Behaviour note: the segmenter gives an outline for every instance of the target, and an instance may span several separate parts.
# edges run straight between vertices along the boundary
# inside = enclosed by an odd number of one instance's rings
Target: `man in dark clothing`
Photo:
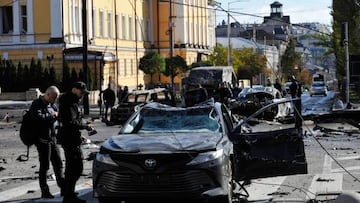
[[[290,92],[292,99],[297,98],[299,99],[292,101],[294,102],[294,106],[295,124],[295,129],[296,127],[299,131],[299,132],[303,131],[301,129],[302,124],[301,115],[301,86],[300,82],[298,85],[298,83],[294,76],[292,76],[292,82],[289,88],[290,88]]]
[[[278,78],[277,77],[275,81],[274,88],[275,88],[282,94],[283,94],[282,85],[280,83]]]
[[[34,129],[39,131],[39,135],[36,143],[35,144],[38,152],[40,165],[39,172],[39,183],[41,191],[41,198],[55,198],[50,192],[49,187],[47,183],[47,171],[49,170],[50,162],[51,161],[56,179],[58,185],[62,190],[64,182],[63,174],[62,170],[63,166],[58,146],[56,144],[56,140],[54,124],[57,118],[57,108],[55,104],[54,104],[60,93],[59,92],[58,88],[54,86],[49,86],[46,91],[44,95],[33,101],[30,108],[30,114],[33,119],[35,124]]]
[[[117,96],[119,105],[121,102],[122,104],[122,102],[124,95],[124,89],[123,91],[122,86],[119,86],[118,89]]]
[[[82,203],[87,201],[82,200],[77,197],[75,191],[75,186],[77,181],[82,173],[83,169],[83,157],[82,152],[80,147],[83,138],[80,131],[84,129],[90,131],[94,130],[92,126],[88,123],[83,120],[81,115],[79,103],[80,99],[86,94],[88,93],[85,83],[81,82],[76,82],[71,90],[71,91],[65,93],[60,97],[59,102],[59,117],[60,125],[59,132],[60,141],[64,150],[66,160],[65,175],[65,181],[63,189],[63,194],[64,196],[63,203]]]
[[[115,103],[115,99],[116,99],[114,90],[112,90],[110,84],[108,84],[108,88],[103,91],[103,98],[105,106],[105,121],[108,121],[108,110],[112,108],[113,107]]]
[[[298,86],[297,82],[294,76],[291,77],[292,82],[289,88],[290,89],[290,93],[292,98],[296,98],[297,94]]]

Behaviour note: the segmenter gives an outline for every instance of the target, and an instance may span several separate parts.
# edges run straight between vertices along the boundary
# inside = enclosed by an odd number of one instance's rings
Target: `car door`
[[[242,120],[239,125],[233,129],[229,136],[233,144],[234,162],[234,178],[239,181],[265,177],[269,177],[285,175],[302,174],[307,173],[307,165],[304,147],[303,136],[301,130],[296,129],[294,123],[290,122],[294,118],[288,118],[287,122],[263,122],[254,119],[256,116],[269,108],[273,108],[274,105],[278,105],[289,101],[281,101],[276,103],[273,103],[261,109],[251,116]]]

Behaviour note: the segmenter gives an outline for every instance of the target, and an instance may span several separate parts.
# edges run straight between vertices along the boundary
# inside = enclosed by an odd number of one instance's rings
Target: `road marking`
[[[332,158],[328,155],[325,155],[324,160],[323,170],[323,174],[336,173],[344,172],[345,170],[342,168],[338,168],[332,169],[332,162],[334,162]],[[346,156],[342,157],[337,157],[336,160],[338,161],[342,161],[353,160],[360,159],[360,156]],[[360,166],[348,166],[350,167],[346,167],[344,168],[348,171],[356,170],[360,170]]]
[[[360,170],[360,166],[351,166],[349,167],[344,168],[348,171],[359,170]],[[331,172],[336,173],[342,172],[346,171],[342,168],[335,168],[337,169],[332,169]]]
[[[331,173],[332,162],[332,158],[328,155],[326,154],[324,158],[324,162],[323,169],[322,173],[325,174],[327,174]]]
[[[342,173],[331,173],[327,174],[319,174],[315,175],[308,190],[307,195],[310,199],[315,199],[316,195],[316,194],[323,193],[335,192],[342,191],[343,175]]]
[[[271,194],[277,191],[278,189],[286,178],[288,176],[277,176],[279,177],[266,178],[251,180],[251,184],[245,189],[248,191],[249,195],[248,201],[257,201],[268,200],[272,198]]]

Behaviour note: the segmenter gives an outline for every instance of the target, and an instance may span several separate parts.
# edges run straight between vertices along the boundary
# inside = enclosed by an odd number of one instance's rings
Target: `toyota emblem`
[[[145,167],[149,169],[154,169],[157,164],[157,161],[154,159],[146,159],[144,165],[145,163]]]

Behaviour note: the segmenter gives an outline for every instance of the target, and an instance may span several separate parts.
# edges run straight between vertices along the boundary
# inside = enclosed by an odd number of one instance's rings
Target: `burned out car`
[[[230,140],[233,144],[234,162],[233,161],[234,169],[233,173],[235,181],[247,180],[259,178],[299,174],[307,174],[307,164],[304,146],[302,130],[293,123],[286,123],[279,121],[274,121],[270,122],[257,119],[259,115],[268,109],[281,104],[292,103],[292,99],[287,99],[272,103],[264,107],[250,116],[242,119],[229,135]]]
[[[209,98],[213,97],[216,101],[225,102],[229,98],[233,97],[231,89],[237,86],[237,80],[232,66],[206,66],[204,67],[197,67],[192,69],[189,73],[188,77],[183,78],[182,83],[183,88],[182,93],[182,98],[185,99],[188,92],[200,87],[207,89],[206,90]]]
[[[166,88],[153,88],[155,89],[143,90],[135,90],[128,93],[123,101],[117,105],[116,105],[111,109],[110,120],[109,124],[121,124],[125,123],[132,113],[133,113],[137,110],[136,109],[147,103],[151,101],[156,101],[161,103],[170,104],[171,98],[170,94]]]
[[[157,103],[150,103],[145,105],[131,117],[121,129],[119,135],[113,136],[102,144],[100,150],[97,154],[93,164],[93,182],[94,196],[98,198],[100,203],[141,198],[168,199],[174,200],[181,199],[204,199],[220,198],[222,202],[231,202],[233,186],[231,182],[232,178],[231,156],[232,152],[232,145],[228,138],[227,134],[232,130],[234,121],[226,107],[220,103],[211,102],[188,108],[174,107]]]
[[[281,93],[276,88],[272,87],[263,87],[261,88],[250,88],[242,98],[236,99],[238,100],[233,100],[229,103],[229,107],[233,113],[242,116],[249,116],[253,114],[257,111],[269,104],[287,99],[283,98]],[[272,107],[268,109],[259,115],[263,118],[271,120],[275,118],[287,116],[291,112],[291,107],[290,103],[286,102],[285,103],[281,103]]]
[[[112,137],[103,143],[93,163],[93,193],[100,203],[144,199],[152,201],[157,200],[167,200],[171,202],[178,200],[184,201],[189,200],[212,201],[218,203],[230,203],[238,193],[233,192],[236,185],[245,180],[249,180],[254,178],[307,173],[307,164],[304,149],[303,137],[301,131],[292,124],[277,122],[263,122],[257,118],[257,114],[261,114],[266,108],[261,109],[254,114],[241,120],[235,119],[224,104],[217,102],[210,101],[191,107],[174,107],[157,103],[148,103],[135,112],[122,128],[119,134]],[[268,105],[270,107],[289,101],[282,101]],[[240,186],[240,190],[246,190],[244,186]]]

